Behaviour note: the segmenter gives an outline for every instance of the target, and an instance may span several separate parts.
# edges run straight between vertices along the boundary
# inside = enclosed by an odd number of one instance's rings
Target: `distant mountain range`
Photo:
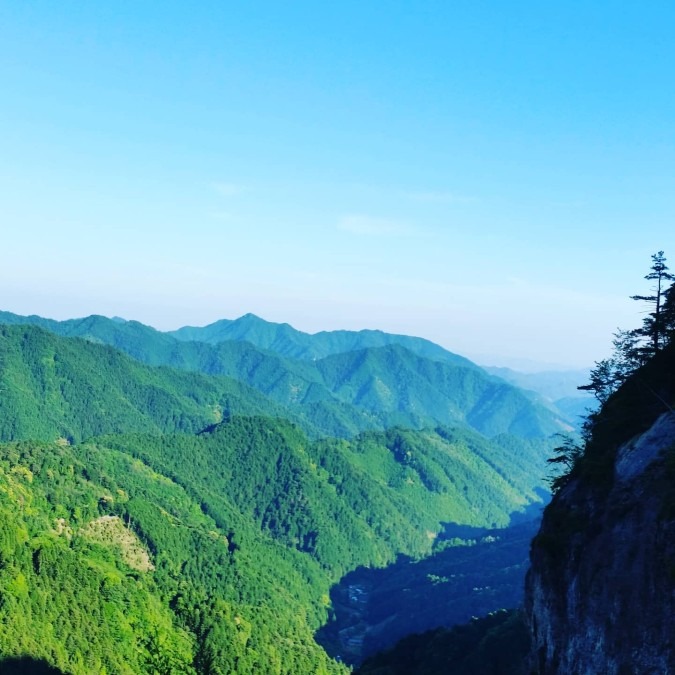
[[[588,383],[590,376],[590,369],[544,371],[533,373],[525,373],[503,367],[489,367],[483,367],[487,372],[523,389],[538,393],[546,401],[577,426],[588,413],[597,406],[597,402],[589,392],[579,390],[579,386]]]
[[[469,360],[446,350],[434,343],[423,338],[392,334],[376,330],[349,331],[345,330],[327,331],[310,334],[298,330],[286,323],[281,324],[266,321],[250,313],[234,320],[224,319],[201,328],[185,327],[169,333],[180,340],[205,342],[215,344],[231,340],[249,342],[257,346],[291,358],[306,360],[317,360],[331,355],[370,348],[399,345],[420,356],[470,368],[478,367]]]
[[[347,673],[344,663],[332,659],[313,638],[331,612],[330,587],[351,570],[391,564],[402,554],[417,558],[441,551],[439,541],[454,523],[466,528],[507,527],[541,502],[540,489],[553,432],[566,428],[566,420],[539,395],[529,393],[426,341],[374,332],[322,334],[314,349],[312,337],[250,316],[222,325],[238,338],[219,341],[180,340],[137,322],[94,316],[64,322],[0,313],[0,671],[6,656],[36,657],[73,675],[95,672],[275,673]],[[470,564],[477,584],[500,572],[486,564]],[[396,578],[416,578],[422,568],[408,565],[396,570]],[[484,595],[479,607],[496,610],[499,596]],[[385,605],[378,602],[377,626],[386,626]],[[472,611],[470,602],[462,600],[457,615]],[[410,623],[398,616],[397,635]]]
[[[509,432],[523,437],[543,437],[572,428],[572,420],[549,404],[499,378],[493,377],[471,362],[423,339],[392,335],[375,331],[322,333],[312,336],[296,330],[285,324],[271,324],[249,314],[236,321],[218,322],[203,329],[189,328],[166,334],[134,321],[122,321],[96,316],[59,322],[34,316],[25,317],[0,311],[0,324],[33,324],[60,336],[80,337],[90,341],[109,345],[148,365],[161,365],[213,375],[225,375],[259,391],[272,401],[290,410],[294,419],[304,420],[308,433],[348,436],[370,429],[383,429],[396,425],[418,428],[435,424],[466,423],[488,436]],[[304,354],[303,358],[291,358],[286,354],[291,351]],[[274,351],[262,345],[274,346],[282,351]],[[177,340],[176,333],[191,340]],[[235,339],[217,341],[223,335]],[[211,342],[197,341],[200,335]]]

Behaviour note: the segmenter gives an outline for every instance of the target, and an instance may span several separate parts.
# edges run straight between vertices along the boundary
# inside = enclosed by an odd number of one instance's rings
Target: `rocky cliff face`
[[[675,672],[675,415],[672,411],[673,387],[672,355],[652,368],[657,377],[648,381],[649,372],[618,394],[599,418],[599,427],[582,470],[574,472],[547,509],[539,533],[533,542],[531,556],[532,566],[526,583],[526,610],[533,642],[529,671],[540,674],[664,675]]]

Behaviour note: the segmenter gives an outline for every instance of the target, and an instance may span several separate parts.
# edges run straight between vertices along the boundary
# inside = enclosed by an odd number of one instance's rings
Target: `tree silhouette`
[[[643,327],[631,330],[617,330],[614,335],[612,356],[597,362],[590,373],[590,382],[577,388],[592,392],[602,406],[630,375],[643,365],[657,352],[672,340],[675,335],[675,284],[669,285],[675,279],[675,275],[669,274],[664,251],[652,255],[652,265],[645,279],[656,282],[652,289],[653,293],[647,296],[639,295],[631,296],[632,299],[644,301],[653,304],[653,309],[643,321]],[[589,416],[587,423],[592,429],[593,417]]]
[[[630,296],[635,300],[644,301],[652,304],[654,309],[644,318],[642,329],[637,329],[636,334],[647,339],[650,345],[642,349],[650,356],[659,351],[664,345],[666,340],[667,328],[664,321],[664,303],[668,289],[668,282],[675,280],[675,276],[669,273],[664,252],[660,251],[652,256],[651,272],[644,277],[647,280],[656,282],[652,289],[652,294],[646,296],[640,295]]]

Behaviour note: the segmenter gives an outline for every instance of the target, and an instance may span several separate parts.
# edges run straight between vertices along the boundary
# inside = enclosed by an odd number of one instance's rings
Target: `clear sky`
[[[663,248],[675,269],[675,8],[673,2],[506,2],[456,1],[226,2],[98,2],[7,0],[0,2],[0,200],[2,309],[62,319],[96,313],[137,319],[163,329],[202,324],[250,312],[306,330],[374,328],[422,336],[483,362],[506,363],[506,357],[584,366],[607,355],[613,330],[640,325],[642,308],[627,296],[646,292],[650,255]]]

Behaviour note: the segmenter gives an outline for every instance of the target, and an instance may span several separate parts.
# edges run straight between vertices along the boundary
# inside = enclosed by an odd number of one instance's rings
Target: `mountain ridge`
[[[0,325],[0,441],[0,485],[0,613],[13,656],[23,643],[28,652],[77,675],[96,671],[127,672],[118,664],[126,658],[132,672],[160,671],[162,653],[181,664],[183,672],[339,673],[345,671],[311,638],[330,615],[330,585],[358,565],[389,565],[398,555],[425,556],[434,549],[436,539],[449,522],[472,527],[504,527],[542,498],[536,490],[548,450],[541,434],[529,441],[503,432],[516,430],[521,416],[539,411],[525,394],[481,371],[419,356],[398,343],[332,355],[314,362],[293,360],[243,342],[183,343],[142,324],[94,316],[61,324],[44,320],[41,324]],[[343,416],[351,438],[326,438],[330,414]],[[59,622],[41,609],[41,598],[75,619]],[[130,568],[123,554],[130,545],[143,560],[142,570]],[[258,389],[223,374],[225,370],[257,384]],[[393,425],[400,421],[430,426],[420,430]],[[493,434],[492,439],[467,424],[467,420]],[[20,642],[26,633],[42,638]],[[87,603],[87,594],[95,592],[97,601]]]
[[[400,344],[421,355],[469,367],[480,368],[476,364],[462,356],[455,354],[424,338],[397,334],[392,334],[376,329],[320,331],[316,333],[308,333],[296,329],[287,323],[269,322],[250,312],[237,319],[222,319],[203,327],[186,326],[167,333],[179,339],[201,341],[213,344],[229,340],[244,340],[263,348],[272,350],[283,355],[304,360],[312,360],[339,353],[370,347],[379,347],[391,344]]]
[[[213,375],[225,375],[252,387],[277,403],[291,410],[295,419],[305,419],[309,425],[330,435],[353,435],[365,430],[399,425],[417,427],[464,422],[489,435],[507,432],[542,437],[570,428],[569,422],[555,410],[549,409],[517,388],[489,375],[469,361],[435,360],[409,351],[406,346],[395,343],[348,352],[341,352],[313,361],[293,359],[242,341],[231,341],[214,344],[192,341],[183,342],[138,322],[121,323],[98,315],[64,322],[0,313],[0,323],[20,324],[30,321],[59,335],[82,337],[90,341],[108,344],[149,365],[166,366]]]

